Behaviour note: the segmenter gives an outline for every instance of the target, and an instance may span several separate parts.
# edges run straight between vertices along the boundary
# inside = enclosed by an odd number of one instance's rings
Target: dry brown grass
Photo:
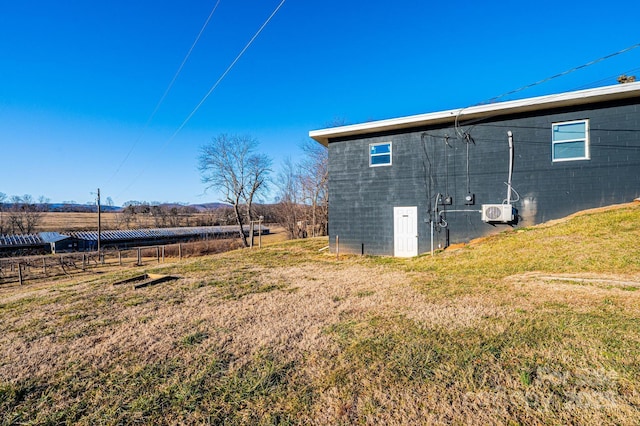
[[[121,423],[334,424],[634,424],[640,423],[640,249],[631,244],[637,240],[640,208],[575,219],[559,226],[507,234],[446,255],[408,260],[347,256],[340,258],[318,251],[327,240],[288,242],[257,250],[237,251],[165,266],[156,270],[183,277],[179,280],[143,289],[110,285],[117,277],[110,275],[0,288],[0,406],[3,422],[107,424]],[[589,228],[608,223],[617,225],[616,246],[627,247],[622,258]],[[585,254],[572,243],[556,244],[566,235],[582,235]],[[509,260],[495,253],[506,246],[514,254]],[[592,244],[601,248],[596,258],[589,257]],[[555,256],[549,256],[538,247],[553,247]],[[564,250],[569,250],[574,263],[568,266]]]
[[[97,213],[83,212],[48,212],[42,214],[42,221],[38,227],[37,232],[54,231],[65,232],[97,229]],[[118,213],[101,213],[101,225],[106,229],[117,229],[119,224],[118,217]],[[153,221],[149,217],[148,227],[153,227]]]
[[[37,228],[37,232],[51,231],[68,232],[72,231],[93,230],[97,229],[97,213],[93,212],[47,212],[42,214],[42,220]],[[126,225],[123,221],[122,217],[122,213],[104,212],[101,215],[101,226],[105,229],[126,229]],[[130,224],[131,228],[153,228],[157,227],[154,216],[139,214],[135,216],[135,220]],[[201,222],[209,219],[208,214],[204,213],[193,213],[188,215],[189,222],[194,226]]]
[[[65,232],[87,230],[93,230],[97,229],[97,213],[85,212],[47,212],[42,214],[42,221],[36,231],[39,232],[52,231]],[[123,229],[126,227],[122,220],[121,213],[107,212],[101,213],[101,226],[105,229]],[[130,225],[135,228],[153,228],[157,227],[153,216],[139,214],[135,216],[135,221]],[[193,213],[188,216],[189,222],[195,226],[203,221],[210,219],[209,214],[205,213]]]

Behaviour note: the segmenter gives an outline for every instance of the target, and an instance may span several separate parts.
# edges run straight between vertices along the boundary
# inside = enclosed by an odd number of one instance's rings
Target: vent
[[[482,220],[486,222],[501,223],[509,223],[514,221],[516,213],[516,211],[511,204],[486,204],[482,206]]]

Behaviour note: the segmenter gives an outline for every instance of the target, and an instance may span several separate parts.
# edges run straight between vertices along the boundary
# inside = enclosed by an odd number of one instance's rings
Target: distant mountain
[[[97,205],[62,203],[52,203],[43,208],[51,212],[97,212]],[[199,212],[203,212],[213,210],[220,208],[231,207],[227,204],[218,202],[213,202],[211,203],[192,204],[176,203],[161,203],[160,206],[172,208],[190,207],[195,209]],[[117,212],[122,211],[123,207],[119,206],[113,206],[101,205],[102,212]],[[5,206],[10,206],[10,203],[5,203]]]
[[[46,206],[50,212],[97,212],[97,205],[80,204],[58,203],[51,203]],[[116,206],[108,206],[102,205],[101,208],[103,212],[113,212],[120,211],[122,207]]]
[[[220,208],[225,208],[230,207],[230,205],[225,203],[215,202],[211,203],[206,203],[189,205],[190,207],[194,207],[195,208],[199,211],[203,211],[214,210]]]

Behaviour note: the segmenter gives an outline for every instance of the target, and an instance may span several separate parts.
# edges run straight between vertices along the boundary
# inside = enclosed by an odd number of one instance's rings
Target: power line
[[[207,93],[168,140],[164,146],[168,145],[184,127],[212,93],[231,70],[258,36],[279,10],[282,7],[286,0],[282,0],[276,8],[263,24],[249,41],[228,67],[213,85]]]
[[[166,142],[162,145],[161,150],[167,147],[175,138],[178,134],[186,125],[208,98],[231,70],[259,35],[281,8],[284,4],[286,0],[282,0],[245,46],[217,80],[201,100]],[[143,168],[140,172],[132,181],[118,196],[125,192],[141,177],[145,170]]]
[[[153,117],[162,103],[172,87],[187,61],[210,21],[218,6],[221,0],[217,0],[217,1],[207,19],[193,43],[185,57],[174,76],[155,109],[152,114],[152,118]]]
[[[569,74],[576,71],[590,66],[600,62],[622,54],[634,49],[640,47],[640,43],[638,43],[618,51],[573,68],[538,81],[508,92],[476,105],[479,105],[495,102],[502,98],[519,92]]]
[[[575,88],[571,90],[578,90],[602,86],[605,82],[609,82],[613,79],[617,78],[621,75],[629,75],[640,70],[640,66],[635,68],[631,69],[621,72],[618,72],[614,75],[610,75],[606,76],[601,79],[597,80],[578,86],[574,87]]]
[[[461,131],[459,120],[464,110],[471,107],[493,103],[502,98],[525,90],[552,80],[569,74],[578,70],[586,68],[590,66],[640,47],[640,43],[637,43],[628,47],[578,66],[538,81],[500,95],[479,103],[465,107],[460,109],[456,115],[454,123],[454,128],[457,134],[460,138],[464,137]],[[483,117],[483,118],[470,121],[464,124],[467,125],[471,125],[475,123],[492,117]],[[560,97],[560,94],[555,95]]]
[[[143,128],[141,133],[137,138],[112,176],[107,181],[108,184],[119,172],[139,142],[155,116],[177,79],[198,42],[212,18],[221,0],[217,0],[214,6],[202,27],[174,75],[154,109],[147,120]]]

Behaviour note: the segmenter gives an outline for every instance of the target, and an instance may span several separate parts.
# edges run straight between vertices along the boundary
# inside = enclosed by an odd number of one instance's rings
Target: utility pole
[[[97,245],[98,256],[99,254],[100,256],[101,246],[101,205],[100,194],[100,190],[98,187],[97,192],[97,201],[98,223]]]

